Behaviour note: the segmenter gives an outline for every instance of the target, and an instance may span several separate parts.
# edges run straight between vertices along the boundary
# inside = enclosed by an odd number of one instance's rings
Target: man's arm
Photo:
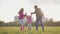
[[[30,14],[35,14],[35,12],[34,12]]]
[[[44,14],[41,9],[40,7],[39,10],[41,13],[43,18],[44,18]]]

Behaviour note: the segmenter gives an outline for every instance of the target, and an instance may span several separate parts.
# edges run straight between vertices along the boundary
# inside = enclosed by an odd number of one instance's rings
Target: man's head
[[[36,5],[33,7],[36,9],[39,7]]]

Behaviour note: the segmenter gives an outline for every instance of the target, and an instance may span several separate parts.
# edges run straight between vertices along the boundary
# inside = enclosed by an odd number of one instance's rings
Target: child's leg
[[[31,23],[30,25],[30,31],[31,29]]]
[[[25,27],[24,20],[22,20],[22,29],[23,31]]]
[[[24,29],[24,24],[23,26],[24,22],[23,24],[23,19],[20,20],[21,27],[21,31],[25,30]]]
[[[26,17],[25,19],[24,17],[23,22],[23,30],[25,27]]]
[[[31,24],[28,25],[28,30],[31,30]]]
[[[29,22],[28,24],[28,31],[29,29]]]
[[[22,24],[20,19],[19,22],[21,25],[19,29],[22,31]]]
[[[21,27],[21,32],[22,30],[22,25]]]
[[[21,31],[24,31],[24,25],[21,25]]]
[[[23,24],[23,31],[25,27],[25,24]]]
[[[24,25],[22,25],[22,31],[24,31]]]
[[[21,24],[21,31],[23,31],[23,21]]]

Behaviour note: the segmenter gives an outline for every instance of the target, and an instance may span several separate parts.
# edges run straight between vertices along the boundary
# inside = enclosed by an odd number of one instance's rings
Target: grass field
[[[0,27],[0,34],[60,34],[60,26],[45,26],[45,31],[43,33],[41,28],[40,26],[38,31],[36,31],[35,27],[32,27],[32,30],[30,31],[29,32],[27,27],[25,27],[25,30],[23,32],[19,30],[21,29],[18,29],[21,27],[15,27],[12,26],[8,27]]]

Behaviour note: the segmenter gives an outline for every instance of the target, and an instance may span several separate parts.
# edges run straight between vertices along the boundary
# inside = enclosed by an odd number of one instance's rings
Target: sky
[[[56,21],[60,20],[60,0],[0,0],[0,20],[7,22],[12,21],[14,21],[14,16],[19,15],[17,14],[21,8],[24,8],[24,13],[28,12],[27,13],[29,16],[31,12],[34,12],[34,5],[36,5],[40,8],[41,8],[45,16],[45,18],[48,18],[46,17],[51,18],[55,21]],[[36,15],[34,14],[32,16],[34,21],[35,19],[36,21]]]

